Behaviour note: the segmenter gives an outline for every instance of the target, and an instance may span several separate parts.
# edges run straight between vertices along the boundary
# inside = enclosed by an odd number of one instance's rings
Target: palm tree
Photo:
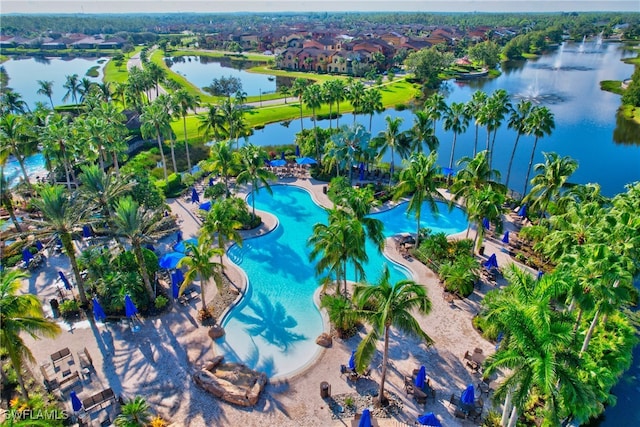
[[[78,93],[80,96],[79,100],[82,104],[89,97],[93,90],[94,84],[92,81],[85,77],[84,77],[79,81]]]
[[[236,144],[236,150],[238,147],[238,138],[245,133],[246,124],[243,117],[244,111],[235,101],[224,100],[220,107],[220,112],[224,118],[224,119],[227,124],[228,134],[229,140],[235,140]]]
[[[144,65],[144,70],[148,75],[150,79],[155,87],[156,91],[156,99],[159,95],[160,83],[164,81],[166,77],[166,71],[161,67],[157,64],[149,62]]]
[[[200,289],[201,291],[202,313],[208,314],[205,296],[205,287],[209,284],[209,280],[213,278],[219,290],[222,288],[222,265],[211,261],[214,256],[222,256],[225,250],[210,246],[208,240],[202,234],[198,239],[198,245],[187,241],[186,245],[186,256],[179,261],[178,268],[187,267],[187,271],[185,274],[184,280],[180,287],[179,294],[181,295],[188,286],[199,276],[201,283]]]
[[[433,121],[433,128],[435,134],[437,120],[441,118],[443,113],[446,112],[447,108],[443,95],[439,93],[433,93],[425,102],[424,107],[424,111],[429,119]]]
[[[174,102],[174,98],[167,94],[161,94],[154,99],[153,103],[161,105],[165,112],[168,118],[168,123],[167,132],[169,136],[170,142],[170,149],[171,157],[172,161],[173,171],[176,175],[178,173],[177,168],[175,154],[175,150],[174,135],[173,131],[171,127],[171,122],[175,114],[177,107]]]
[[[523,195],[527,195],[527,189],[529,181],[529,177],[533,162],[536,148],[539,138],[540,138],[546,135],[550,135],[555,126],[554,114],[547,107],[541,106],[535,106],[532,110],[528,117],[527,124],[527,135],[534,135],[535,138],[528,167],[524,185]]]
[[[217,240],[218,249],[220,249],[220,268],[224,274],[223,254],[225,250],[227,241],[235,242],[238,246],[242,247],[243,240],[241,235],[238,230],[242,228],[242,223],[236,219],[237,215],[235,200],[231,198],[227,198],[215,202],[207,214],[202,226],[203,237],[211,241]]]
[[[477,232],[474,241],[476,252],[482,245],[485,232],[485,228],[482,222],[486,219],[496,227],[497,232],[501,232],[502,228],[502,221],[503,205],[505,200],[504,187],[498,186],[486,185],[479,189],[471,189],[465,198],[467,214],[469,221],[469,225],[467,229],[467,237],[469,232],[471,223],[475,223]]]
[[[103,82],[101,83],[96,83],[95,82],[94,87],[99,95],[102,102],[109,103],[111,100],[112,95],[111,90],[111,86],[110,82]]]
[[[352,79],[346,88],[347,98],[352,105],[353,109],[353,123],[355,124],[357,114],[361,112],[362,105],[365,91],[365,87],[363,83]]]
[[[377,205],[378,201],[374,196],[374,192],[372,188],[368,187],[356,188],[348,187],[341,197],[336,203],[338,209],[345,210],[348,215],[361,222],[365,228],[366,236],[375,246],[380,253],[384,248],[384,223],[380,220],[369,216],[373,207]]]
[[[20,116],[13,114],[8,114],[0,116],[0,152],[9,153],[15,157],[19,164],[23,175],[24,180],[28,188],[32,188],[25,165],[25,159],[26,155],[30,154],[32,150],[31,143],[32,139],[29,134],[24,116]]]
[[[378,403],[385,406],[387,402],[384,391],[386,379],[388,361],[389,333],[392,326],[399,329],[403,334],[416,336],[430,345],[433,341],[422,329],[414,316],[414,311],[426,316],[431,310],[431,302],[427,295],[426,288],[411,280],[402,280],[393,284],[389,283],[390,275],[388,268],[385,264],[380,280],[375,284],[359,283],[355,284],[353,299],[357,316],[372,328],[358,346],[355,357],[357,371],[363,371],[370,363],[376,350],[376,343],[381,337],[384,341],[384,345]]]
[[[521,100],[515,107],[511,107],[508,123],[508,129],[516,129],[517,135],[512,151],[509,162],[508,170],[505,182],[505,186],[508,188],[513,161],[520,137],[528,131],[526,129],[528,117],[532,109],[532,103],[529,101]]]
[[[331,138],[331,145],[328,150],[326,149],[325,159],[334,158],[332,161],[336,163],[336,168],[337,176],[339,176],[340,165],[349,171],[349,181],[351,184],[353,170],[352,165],[362,156],[364,152],[373,150],[370,146],[370,135],[361,124],[357,124],[349,128],[347,125],[341,126],[335,134]]]
[[[558,198],[569,178],[578,169],[578,162],[568,156],[561,157],[556,153],[542,153],[545,159],[544,163],[535,165],[535,171],[539,173],[531,180],[533,187],[528,195],[524,199],[525,203],[530,203],[530,209],[541,211],[542,218],[547,211],[550,203]]]
[[[474,117],[475,129],[475,135],[474,144],[473,157],[475,157],[477,153],[478,133],[479,127],[481,123],[481,113],[486,102],[488,97],[486,93],[481,91],[475,91],[472,96],[472,97],[465,105],[467,115],[470,119]]]
[[[63,102],[65,102],[71,97],[74,104],[77,104],[77,96],[80,92],[80,82],[78,74],[66,75],[66,80],[63,86],[67,91],[63,98]]]
[[[74,142],[73,133],[70,125],[68,121],[68,116],[64,116],[59,114],[54,114],[47,120],[47,125],[43,130],[41,137],[43,148],[43,153],[50,168],[49,172],[52,177],[55,175],[55,163],[62,166],[64,170],[66,178],[67,187],[71,192],[71,183],[75,181],[74,165],[70,161],[74,157],[73,152],[75,151],[73,146]]]
[[[247,183],[251,183],[252,215],[255,219],[255,196],[259,191],[261,183],[270,195],[273,193],[268,181],[276,179],[275,174],[265,168],[264,164],[268,154],[260,147],[250,144],[240,149],[242,171],[238,175],[236,179],[239,184]]]
[[[4,174],[4,165],[2,165],[2,161],[0,161],[0,204],[7,212],[15,228],[17,233],[22,233],[22,227],[15,214],[14,204],[13,197],[13,191],[10,191],[10,187],[8,182]]]
[[[110,102],[101,102],[100,105],[92,112],[101,119],[104,124],[102,135],[103,140],[102,142],[105,150],[111,154],[111,159],[115,169],[116,175],[119,175],[119,163],[118,159],[128,148],[127,142],[131,137],[125,124],[126,118],[123,112],[116,107],[114,103]]]
[[[385,154],[387,149],[390,149],[391,153],[391,162],[389,184],[391,186],[393,175],[394,162],[395,158],[393,154],[397,151],[401,158],[405,157],[408,151],[408,139],[404,136],[400,130],[403,119],[399,117],[392,118],[391,116],[386,116],[385,119],[387,126],[385,130],[380,132],[376,140],[380,145],[380,150],[378,156],[380,158]]]
[[[171,132],[170,123],[170,118],[165,108],[160,103],[153,103],[144,107],[143,108],[143,112],[140,118],[142,124],[141,131],[144,138],[156,137],[164,173],[164,179],[167,180],[168,175],[166,161],[163,148],[163,135],[165,135],[169,132]]]
[[[313,84],[306,87],[302,95],[302,99],[306,106],[312,110],[312,118],[314,125],[315,144],[316,154],[316,158],[320,161],[320,149],[318,139],[317,128],[317,124],[316,109],[320,108],[322,104],[323,100],[322,89],[319,84]]]
[[[439,145],[439,141],[435,134],[435,130],[432,126],[432,122],[425,111],[419,110],[415,112],[413,125],[409,132],[412,143],[410,148],[412,152],[423,152],[423,144],[426,144],[429,151],[436,151]]]
[[[74,275],[81,303],[84,307],[88,305],[84,287],[84,280],[81,276],[77,261],[72,235],[81,229],[83,225],[89,224],[88,218],[91,213],[87,206],[78,203],[75,194],[68,195],[63,186],[46,184],[38,190],[39,198],[33,200],[34,204],[42,214],[43,220],[30,220],[29,223],[37,227],[35,235],[42,239],[58,237],[70,262]]]
[[[226,120],[219,105],[214,105],[210,104],[208,108],[206,115],[198,115],[199,124],[198,131],[202,131],[206,139],[207,138],[212,137],[216,140],[220,140],[230,134],[225,127]]]
[[[37,93],[48,97],[52,110],[54,109],[54,105],[52,100],[53,90],[53,81],[48,81],[38,80],[37,82],[39,86]]]
[[[469,122],[469,118],[465,111],[465,104],[453,102],[450,107],[445,110],[443,126],[446,131],[453,130],[453,140],[449,164],[448,168],[452,170],[457,136],[458,134],[466,132]],[[449,173],[448,178],[448,182],[451,176]]]
[[[488,151],[480,151],[474,158],[464,157],[457,162],[458,166],[465,166],[457,174],[451,189],[453,196],[453,200],[458,201],[462,198],[468,198],[468,195],[473,191],[481,189],[488,184],[495,184],[500,175],[499,171],[490,169],[488,163]]]
[[[0,111],[3,115],[6,114],[25,114],[29,109],[27,103],[23,100],[21,95],[9,88],[6,88],[0,95]]]
[[[220,173],[224,180],[226,192],[224,196],[229,197],[230,193],[228,180],[230,171],[233,166],[234,162],[233,154],[227,141],[219,141],[213,145],[210,150],[210,159],[206,164],[207,169]]]
[[[42,337],[53,338],[61,332],[61,328],[57,323],[45,318],[40,300],[34,295],[21,293],[22,280],[29,276],[24,272],[13,270],[5,270],[0,275],[0,341],[2,349],[6,351],[19,383],[22,395],[25,400],[29,400],[28,391],[21,373],[25,359],[35,363],[35,359],[20,335],[27,332],[34,340]]]
[[[362,100],[361,111],[364,114],[369,114],[369,132],[371,132],[373,115],[377,112],[378,113],[384,111],[384,106],[382,102],[382,95],[380,90],[376,88],[370,88],[364,92],[364,95]]]
[[[491,128],[493,133],[490,149],[489,165],[491,168],[497,131],[500,127],[505,116],[509,112],[512,107],[512,105],[509,100],[509,96],[506,90],[502,89],[497,89],[492,94],[487,103],[489,108],[493,111],[490,115]]]
[[[200,100],[198,96],[190,94],[186,89],[182,88],[173,93],[175,109],[175,113],[182,117],[183,121],[183,125],[184,141],[189,172],[192,168],[189,150],[189,144],[187,138],[187,133],[186,120],[189,110],[196,112],[196,108],[199,106]]]
[[[346,89],[343,80],[337,79],[332,81],[330,89],[332,98],[336,104],[337,115],[336,120],[336,127],[340,126],[339,125],[340,111],[340,103],[346,99]]]
[[[414,153],[409,160],[407,165],[400,174],[400,179],[396,189],[395,198],[397,199],[407,194],[412,194],[408,207],[408,212],[415,212],[417,224],[416,233],[416,247],[419,247],[420,223],[422,206],[423,202],[427,201],[432,211],[437,213],[438,209],[435,200],[439,193],[437,189],[436,178],[439,173],[439,168],[437,165],[437,152],[431,152],[428,156],[421,153]]]
[[[114,424],[118,427],[143,427],[151,424],[151,416],[150,407],[142,397],[136,396],[134,399],[129,401],[121,407],[121,413],[116,418]]]
[[[117,234],[128,239],[131,244],[137,262],[140,269],[144,284],[151,301],[153,302],[156,297],[154,289],[152,286],[143,252],[143,244],[154,243],[159,239],[173,232],[176,228],[171,225],[172,221],[172,217],[166,217],[160,214],[142,207],[129,196],[118,199],[115,205],[114,216],[113,220],[115,224]]]
[[[329,211],[328,224],[319,223],[314,225],[312,234],[308,240],[307,245],[313,247],[308,257],[313,261],[320,256],[316,266],[316,275],[325,272],[335,275],[336,293],[340,296],[340,282],[344,283],[344,292],[347,293],[347,264],[351,262],[358,277],[365,278],[363,263],[368,260],[365,250],[365,243],[366,235],[363,223],[359,221],[353,216],[343,210],[333,209]]]
[[[291,87],[291,95],[298,97],[300,116],[301,131],[305,130],[304,129],[303,122],[303,95],[308,84],[307,80],[303,78],[296,78],[293,83]]]

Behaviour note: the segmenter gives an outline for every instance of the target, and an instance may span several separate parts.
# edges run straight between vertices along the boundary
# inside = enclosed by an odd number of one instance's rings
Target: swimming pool
[[[227,360],[245,363],[249,367],[262,371],[271,377],[288,375],[304,367],[320,349],[315,343],[315,339],[323,332],[323,322],[319,311],[313,301],[313,294],[318,288],[318,279],[315,275],[314,266],[309,260],[310,249],[306,244],[314,224],[327,221],[326,211],[314,203],[307,191],[298,187],[277,185],[273,187],[273,196],[262,190],[256,197],[256,208],[274,214],[278,219],[279,223],[276,229],[266,235],[245,241],[243,247],[233,246],[228,251],[229,258],[244,270],[249,280],[247,292],[241,302],[228,313],[223,322],[226,335],[216,342]],[[437,233],[441,223],[444,231],[450,234],[465,230],[467,225],[465,214],[458,207],[449,213],[445,204],[441,204],[439,216],[430,216],[428,207],[423,210],[421,222]],[[369,242],[366,249],[370,260],[365,267],[368,282],[376,282],[385,263],[390,267],[391,283],[410,277],[409,271],[376,252]],[[389,236],[401,232],[412,232],[415,228],[415,218],[405,214],[406,203],[393,209],[373,215],[385,222],[385,235]]]

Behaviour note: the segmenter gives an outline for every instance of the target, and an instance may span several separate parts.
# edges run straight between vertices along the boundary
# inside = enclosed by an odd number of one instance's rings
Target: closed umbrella
[[[214,184],[214,179],[213,177],[209,177],[209,179],[208,183],[209,187],[213,186]]]
[[[488,231],[490,228],[490,223],[488,219],[487,218],[483,218],[482,222],[484,229],[485,227]]]
[[[502,242],[508,244],[509,242],[509,231],[506,231],[504,234],[503,239],[502,237]]]
[[[178,230],[176,234],[176,243],[178,243],[182,241],[183,239],[182,231]]]
[[[159,260],[159,266],[164,269],[169,269],[176,268],[180,260],[185,257],[185,254],[181,252],[171,252],[163,255]]]
[[[372,427],[372,423],[371,416],[369,409],[364,409],[360,418],[358,425],[358,427]]]
[[[93,233],[91,229],[88,225],[84,225],[82,229],[83,238],[91,238],[93,235]]]
[[[92,306],[94,317],[97,321],[102,320],[104,321],[106,319],[106,315],[103,309],[95,296],[92,300]]]
[[[66,277],[64,273],[62,271],[58,271],[58,274],[60,279],[63,283],[65,287],[67,290],[71,290],[72,288],[72,287],[69,281]]]
[[[183,254],[187,252],[187,244],[191,244],[196,245],[198,244],[198,240],[195,238],[191,238],[185,240],[178,243],[173,246],[174,251],[183,253]]]
[[[172,294],[174,299],[177,299],[179,295],[179,290],[180,286],[184,279],[184,275],[180,269],[178,269],[171,273],[172,289]]]
[[[466,389],[462,392],[461,398],[460,400],[462,404],[467,405],[471,405],[474,403],[475,399],[475,392],[473,384],[469,384]]]
[[[199,209],[201,210],[208,211],[211,209],[212,203],[211,201],[207,201],[199,205]]]
[[[281,153],[281,160],[286,160],[285,157],[285,153],[283,150]]]
[[[125,313],[126,317],[131,317],[135,316],[138,312],[138,311],[135,305],[128,294],[127,294],[124,301],[125,303]]]
[[[82,403],[78,397],[75,391],[72,390],[70,393],[70,397],[73,411],[75,412],[79,411],[82,407]]]
[[[33,258],[33,256],[27,247],[22,251],[22,256],[25,267],[28,267],[30,263]]]
[[[299,145],[296,145],[295,149],[295,153],[296,157],[300,157],[300,149]]]
[[[539,270],[537,274],[537,280],[540,280],[544,274],[544,272],[540,270]]]
[[[418,373],[414,381],[414,385],[419,389],[423,389],[425,383],[426,375],[426,369],[424,365],[422,365],[419,369]]]
[[[359,165],[359,180],[362,181],[364,180],[365,172],[364,162],[363,164],[362,161]]]
[[[37,240],[35,243],[37,250],[40,251],[44,249],[42,248],[44,248],[42,243],[40,242],[42,241]]]
[[[196,189],[194,188],[192,188],[191,201],[193,203],[199,203],[200,201],[198,193]]]
[[[518,212],[518,215],[522,217],[525,217],[527,212],[527,205],[525,204],[523,204],[520,208]]]
[[[352,370],[355,370],[356,366],[355,361],[355,350],[353,350],[350,358],[348,363],[348,367]]]
[[[417,419],[420,424],[425,426],[432,427],[441,427],[442,425],[440,421],[438,419],[432,411],[421,416]]]
[[[484,263],[483,265],[487,268],[489,269],[494,268],[498,268],[497,258],[495,254],[492,254]]]

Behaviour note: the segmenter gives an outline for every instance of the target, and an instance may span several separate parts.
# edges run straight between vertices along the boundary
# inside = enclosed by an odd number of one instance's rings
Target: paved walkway
[[[60,322],[64,332],[56,339],[34,340],[27,336],[25,340],[32,350],[38,365],[50,361],[50,354],[68,346],[74,356],[86,347],[94,361],[95,372],[90,379],[79,383],[74,388],[82,399],[109,386],[126,400],[140,394],[148,401],[153,409],[180,426],[241,425],[316,426],[345,425],[343,421],[332,421],[327,401],[320,398],[319,387],[321,380],[331,383],[333,396],[377,387],[380,371],[374,368],[371,380],[363,379],[354,384],[341,377],[339,369],[362,338],[362,332],[349,340],[334,339],[333,346],[321,352],[308,369],[287,381],[269,385],[256,408],[246,410],[222,403],[196,387],[190,377],[196,369],[216,354],[216,350],[204,327],[195,319],[201,301],[195,300],[187,306],[175,305],[161,317],[140,319],[141,330],[133,332],[128,322],[108,323],[85,321],[70,325]],[[418,340],[392,332],[387,390],[401,396],[405,402],[404,411],[396,420],[411,424],[423,411],[433,411],[448,425],[459,425],[447,404],[450,394],[459,392],[469,383],[477,383],[479,379],[466,368],[461,359],[465,351],[478,347],[490,355],[494,346],[482,338],[472,327],[471,318],[479,309],[479,302],[490,287],[486,285],[474,291],[470,298],[450,304],[441,298],[442,290],[435,275],[418,261],[405,261],[388,240],[386,253],[391,259],[408,267],[417,281],[426,287],[432,302],[431,315],[419,317],[419,323],[436,343],[429,348]],[[48,300],[59,297],[57,271],[71,272],[68,261],[64,255],[53,255],[24,284],[24,291],[38,295],[50,315]],[[404,395],[403,376],[423,363],[438,394],[436,402],[423,406]],[[168,201],[172,213],[177,215],[184,238],[195,237],[200,227],[195,205],[181,199]],[[298,185],[310,191],[315,201],[323,206],[331,206],[330,202],[322,190],[326,183],[290,178],[279,182],[288,185]],[[228,274],[237,285],[244,286],[244,274],[225,257],[224,261]],[[487,241],[485,254],[496,253],[501,266],[506,265],[509,256],[500,251],[500,242]],[[264,222],[263,227],[245,234],[245,239],[264,233],[276,223],[273,216],[260,212]],[[170,250],[171,238],[166,238],[156,246],[163,251]],[[378,367],[381,361],[379,351],[374,358],[372,367]],[[96,421],[108,414],[105,410],[93,415]],[[212,298],[216,291],[213,285],[207,292]],[[246,194],[246,188],[239,188],[239,193]],[[41,376],[35,364],[36,378]],[[66,393],[62,400],[69,402]]]

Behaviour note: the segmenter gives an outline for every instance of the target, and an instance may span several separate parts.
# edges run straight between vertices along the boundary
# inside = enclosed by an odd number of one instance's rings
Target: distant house
[[[99,43],[98,43],[97,47],[100,49],[118,49],[122,47],[126,41],[122,38],[118,37],[113,37],[108,39],[107,39]]]
[[[0,48],[12,48],[16,46],[15,44],[14,37],[12,36],[0,36]]]
[[[92,36],[89,36],[72,43],[71,46],[76,49],[94,49],[104,40],[99,40]]]

